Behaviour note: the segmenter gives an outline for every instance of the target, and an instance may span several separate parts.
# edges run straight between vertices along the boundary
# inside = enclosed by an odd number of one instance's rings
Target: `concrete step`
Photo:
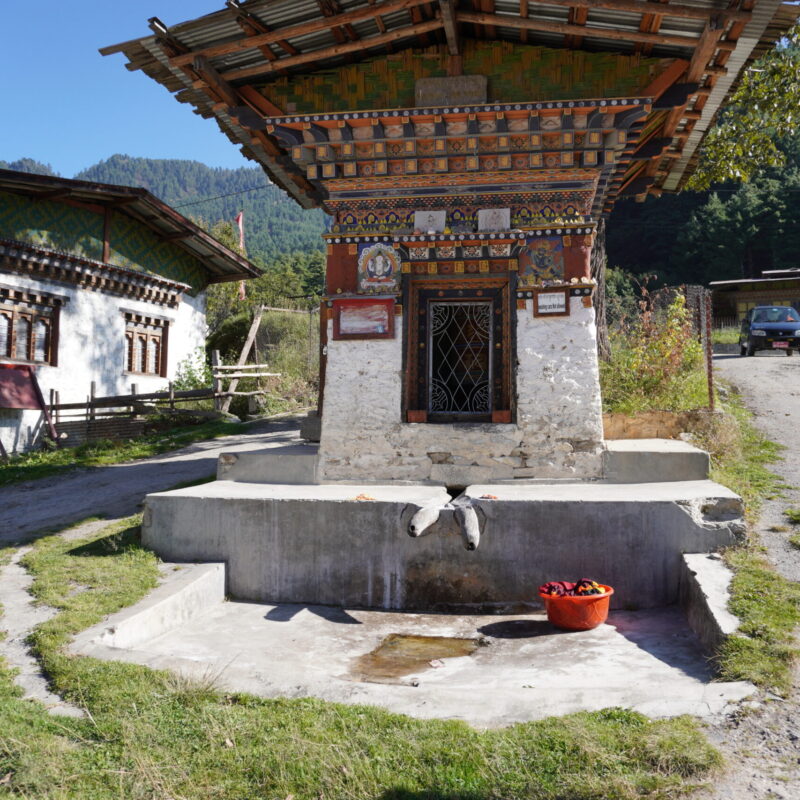
[[[218,463],[217,476],[218,480],[252,483],[274,483],[286,485],[317,484],[317,460],[318,446],[310,444],[297,444],[251,451],[221,454]]]
[[[71,652],[82,652],[87,655],[89,650],[96,648],[101,652],[106,649],[135,648],[151,637],[156,637],[178,629],[225,600],[225,563],[204,563],[182,564],[166,563],[161,566],[161,580],[159,586],[133,607],[127,608],[98,624],[78,634],[70,647]]]
[[[736,542],[743,532],[741,499],[729,490],[710,481],[615,484],[610,483],[494,484],[468,487],[462,499],[475,508],[481,533],[478,550],[468,551],[443,508],[451,499],[443,487],[386,485],[295,485],[221,481],[147,496],[142,540],[165,560],[226,562],[228,594],[238,599],[267,602],[295,602],[392,609],[444,610],[532,600],[539,585],[553,579],[572,580],[586,576],[615,587],[615,607],[653,607],[677,603],[682,553],[712,552]],[[441,514],[421,538],[408,536],[409,522],[422,507],[442,508]]]
[[[680,440],[662,439],[628,439],[624,440],[606,440],[606,450],[604,454],[604,472],[605,480],[611,483],[648,483],[705,480],[709,475],[710,462],[708,453]]]

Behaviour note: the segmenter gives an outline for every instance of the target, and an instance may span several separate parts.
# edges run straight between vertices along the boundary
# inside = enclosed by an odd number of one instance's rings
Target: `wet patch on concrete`
[[[387,683],[396,682],[398,678],[425,670],[444,667],[443,659],[469,656],[479,647],[479,640],[470,638],[412,635],[393,633],[384,638],[378,647],[355,660],[352,671],[352,676],[360,681]]]

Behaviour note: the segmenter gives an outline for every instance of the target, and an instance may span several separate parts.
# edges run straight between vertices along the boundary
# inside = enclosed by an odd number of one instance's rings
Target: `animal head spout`
[[[439,506],[426,506],[421,508],[415,513],[410,522],[408,528],[408,535],[415,538],[432,533],[432,527],[438,520],[443,507]]]

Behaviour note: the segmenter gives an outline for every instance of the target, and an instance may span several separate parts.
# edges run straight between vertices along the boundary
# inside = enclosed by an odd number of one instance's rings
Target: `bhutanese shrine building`
[[[595,318],[603,262],[602,223],[617,199],[680,190],[692,172],[701,142],[742,70],[792,23],[797,13],[773,0],[661,2],[634,0],[439,0],[229,0],[221,11],[173,27],[151,18],[152,35],[101,50],[127,55],[130,70],[142,70],[205,118],[214,118],[224,133],[305,208],[320,206],[333,217],[327,238],[327,280],[322,309],[320,477],[328,480],[429,481],[452,486],[512,479],[599,478],[603,445]]]

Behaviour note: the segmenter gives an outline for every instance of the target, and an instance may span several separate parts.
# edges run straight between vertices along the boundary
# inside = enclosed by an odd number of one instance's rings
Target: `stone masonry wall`
[[[581,297],[572,297],[570,317],[534,318],[530,299],[525,310],[517,310],[516,424],[434,424],[404,423],[402,413],[402,338],[369,340],[333,340],[330,330],[320,450],[320,477],[324,480],[384,481],[389,480],[430,481],[454,487],[497,480],[563,478],[581,479],[600,477],[603,439],[594,309],[584,307]]]

